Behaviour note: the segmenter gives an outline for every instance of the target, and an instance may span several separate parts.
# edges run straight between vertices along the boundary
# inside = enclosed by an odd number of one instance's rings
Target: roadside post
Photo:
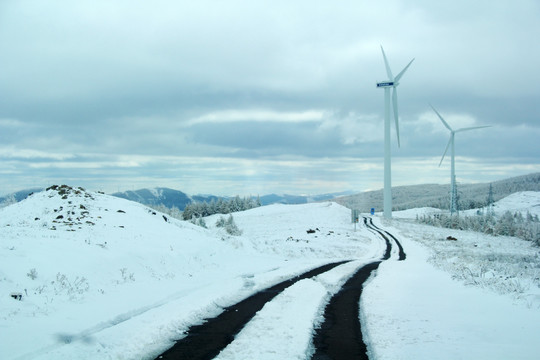
[[[359,210],[353,209],[351,211],[351,220],[354,224],[354,231],[356,231],[356,224],[358,223],[359,219]]]

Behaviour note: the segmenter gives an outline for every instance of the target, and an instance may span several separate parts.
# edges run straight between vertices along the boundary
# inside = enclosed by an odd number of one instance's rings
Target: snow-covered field
[[[219,355],[219,359],[307,359],[313,351],[311,340],[313,326],[321,323],[325,303],[360,266],[381,257],[385,244],[378,236],[359,224],[356,231],[350,221],[350,210],[333,203],[298,205],[272,205],[234,214],[234,220],[244,234],[234,237],[214,225],[220,216],[206,218],[207,229],[167,217],[139,204],[79,189],[59,188],[34,195],[19,203],[0,209],[0,359],[151,359],[166,349],[192,325],[220,313],[221,309],[273,284],[317,266],[338,260],[354,260],[316,277],[299,281],[269,302]],[[374,217],[375,224],[389,231],[400,240],[407,254],[407,261],[396,261],[396,256],[383,263],[364,291],[361,303],[362,321],[372,359],[537,359],[540,351],[537,335],[540,329],[540,249],[516,238],[496,237],[418,225],[411,221],[416,215],[410,210],[399,214],[390,223]],[[538,208],[540,197],[534,193],[526,196],[527,204],[521,198],[500,200],[497,209]],[[443,240],[449,235],[456,237],[457,241]]]

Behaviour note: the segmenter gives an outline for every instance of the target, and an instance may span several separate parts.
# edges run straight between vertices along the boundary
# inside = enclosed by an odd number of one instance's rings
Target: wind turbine
[[[382,53],[385,64],[388,79],[389,80],[377,83],[377,88],[384,88],[385,108],[385,114],[384,133],[385,137],[384,142],[384,190],[383,194],[384,198],[383,205],[383,213],[384,217],[390,219],[392,215],[391,175],[391,158],[390,135],[390,88],[392,88],[392,101],[398,147],[400,146],[398,115],[397,86],[399,85],[399,81],[405,72],[414,60],[414,57],[405,68],[395,77],[393,76],[387,59],[383,47],[381,46]]]
[[[455,154],[454,139],[456,133],[466,131],[483,128],[489,127],[491,126],[482,126],[470,127],[453,130],[449,125],[434,107],[430,104],[431,107],[440,119],[445,127],[451,132],[450,138],[447,144],[446,148],[440,161],[439,166],[440,167],[450,146],[451,149],[451,181],[450,204],[450,210],[451,214],[458,211],[457,208],[457,191],[455,177]]]

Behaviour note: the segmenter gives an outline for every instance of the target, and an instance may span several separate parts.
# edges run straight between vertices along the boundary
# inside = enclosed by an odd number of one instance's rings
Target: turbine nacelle
[[[384,51],[383,47],[381,45],[381,49],[384,61],[387,74],[389,80],[377,83],[377,88],[392,88],[392,104],[394,116],[396,132],[396,136],[398,141],[398,148],[400,145],[399,127],[398,116],[398,112],[397,87],[399,85],[399,81],[414,60],[414,58],[410,61],[406,67],[394,78]]]

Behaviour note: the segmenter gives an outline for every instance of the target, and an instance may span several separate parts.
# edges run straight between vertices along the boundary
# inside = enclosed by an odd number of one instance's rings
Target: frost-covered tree
[[[208,228],[207,227],[206,223],[203,217],[195,217],[194,215],[190,221],[190,222],[198,226],[200,226],[204,228]]]
[[[11,195],[5,198],[3,202],[0,203],[0,208],[8,206],[17,202],[17,199],[15,198],[15,194],[11,194]]]
[[[167,207],[161,204],[160,205],[156,205],[150,206],[151,208],[160,212],[168,215],[173,218],[179,219],[183,219],[183,214],[178,208],[174,206],[170,208]]]
[[[242,199],[238,196],[237,196],[228,200],[220,199],[216,202],[214,200],[208,203],[204,202],[197,202],[186,205],[183,214],[183,220],[191,220],[195,216],[196,218],[205,217],[215,214],[221,213],[222,214],[227,214],[233,212],[244,211],[259,206],[260,202],[257,202],[250,197],[247,197]]]
[[[235,222],[233,217],[232,214],[230,214],[225,226],[226,231],[231,235],[236,236],[238,236],[242,234],[242,232],[238,227]]]
[[[509,210],[502,215],[498,217],[489,212],[485,214],[476,216],[452,216],[445,214],[438,214],[434,216],[424,216],[416,218],[418,222],[430,225],[441,227],[465,230],[473,230],[497,236],[515,236],[528,241],[531,241],[537,245],[540,245],[540,223],[537,216],[535,217],[529,214],[525,217],[519,212],[512,214]]]
[[[238,227],[235,222],[233,217],[231,213],[228,218],[229,219],[226,219],[222,216],[218,219],[216,223],[216,227],[223,227],[229,235],[238,236],[242,234],[242,232]]]
[[[497,222],[496,226],[495,227],[495,233],[498,235],[502,235],[513,236],[515,231],[514,224],[514,217],[510,211],[506,211],[500,218]]]
[[[225,214],[230,213],[231,211],[229,207],[229,204],[225,200],[220,198],[216,206],[216,213]]]

